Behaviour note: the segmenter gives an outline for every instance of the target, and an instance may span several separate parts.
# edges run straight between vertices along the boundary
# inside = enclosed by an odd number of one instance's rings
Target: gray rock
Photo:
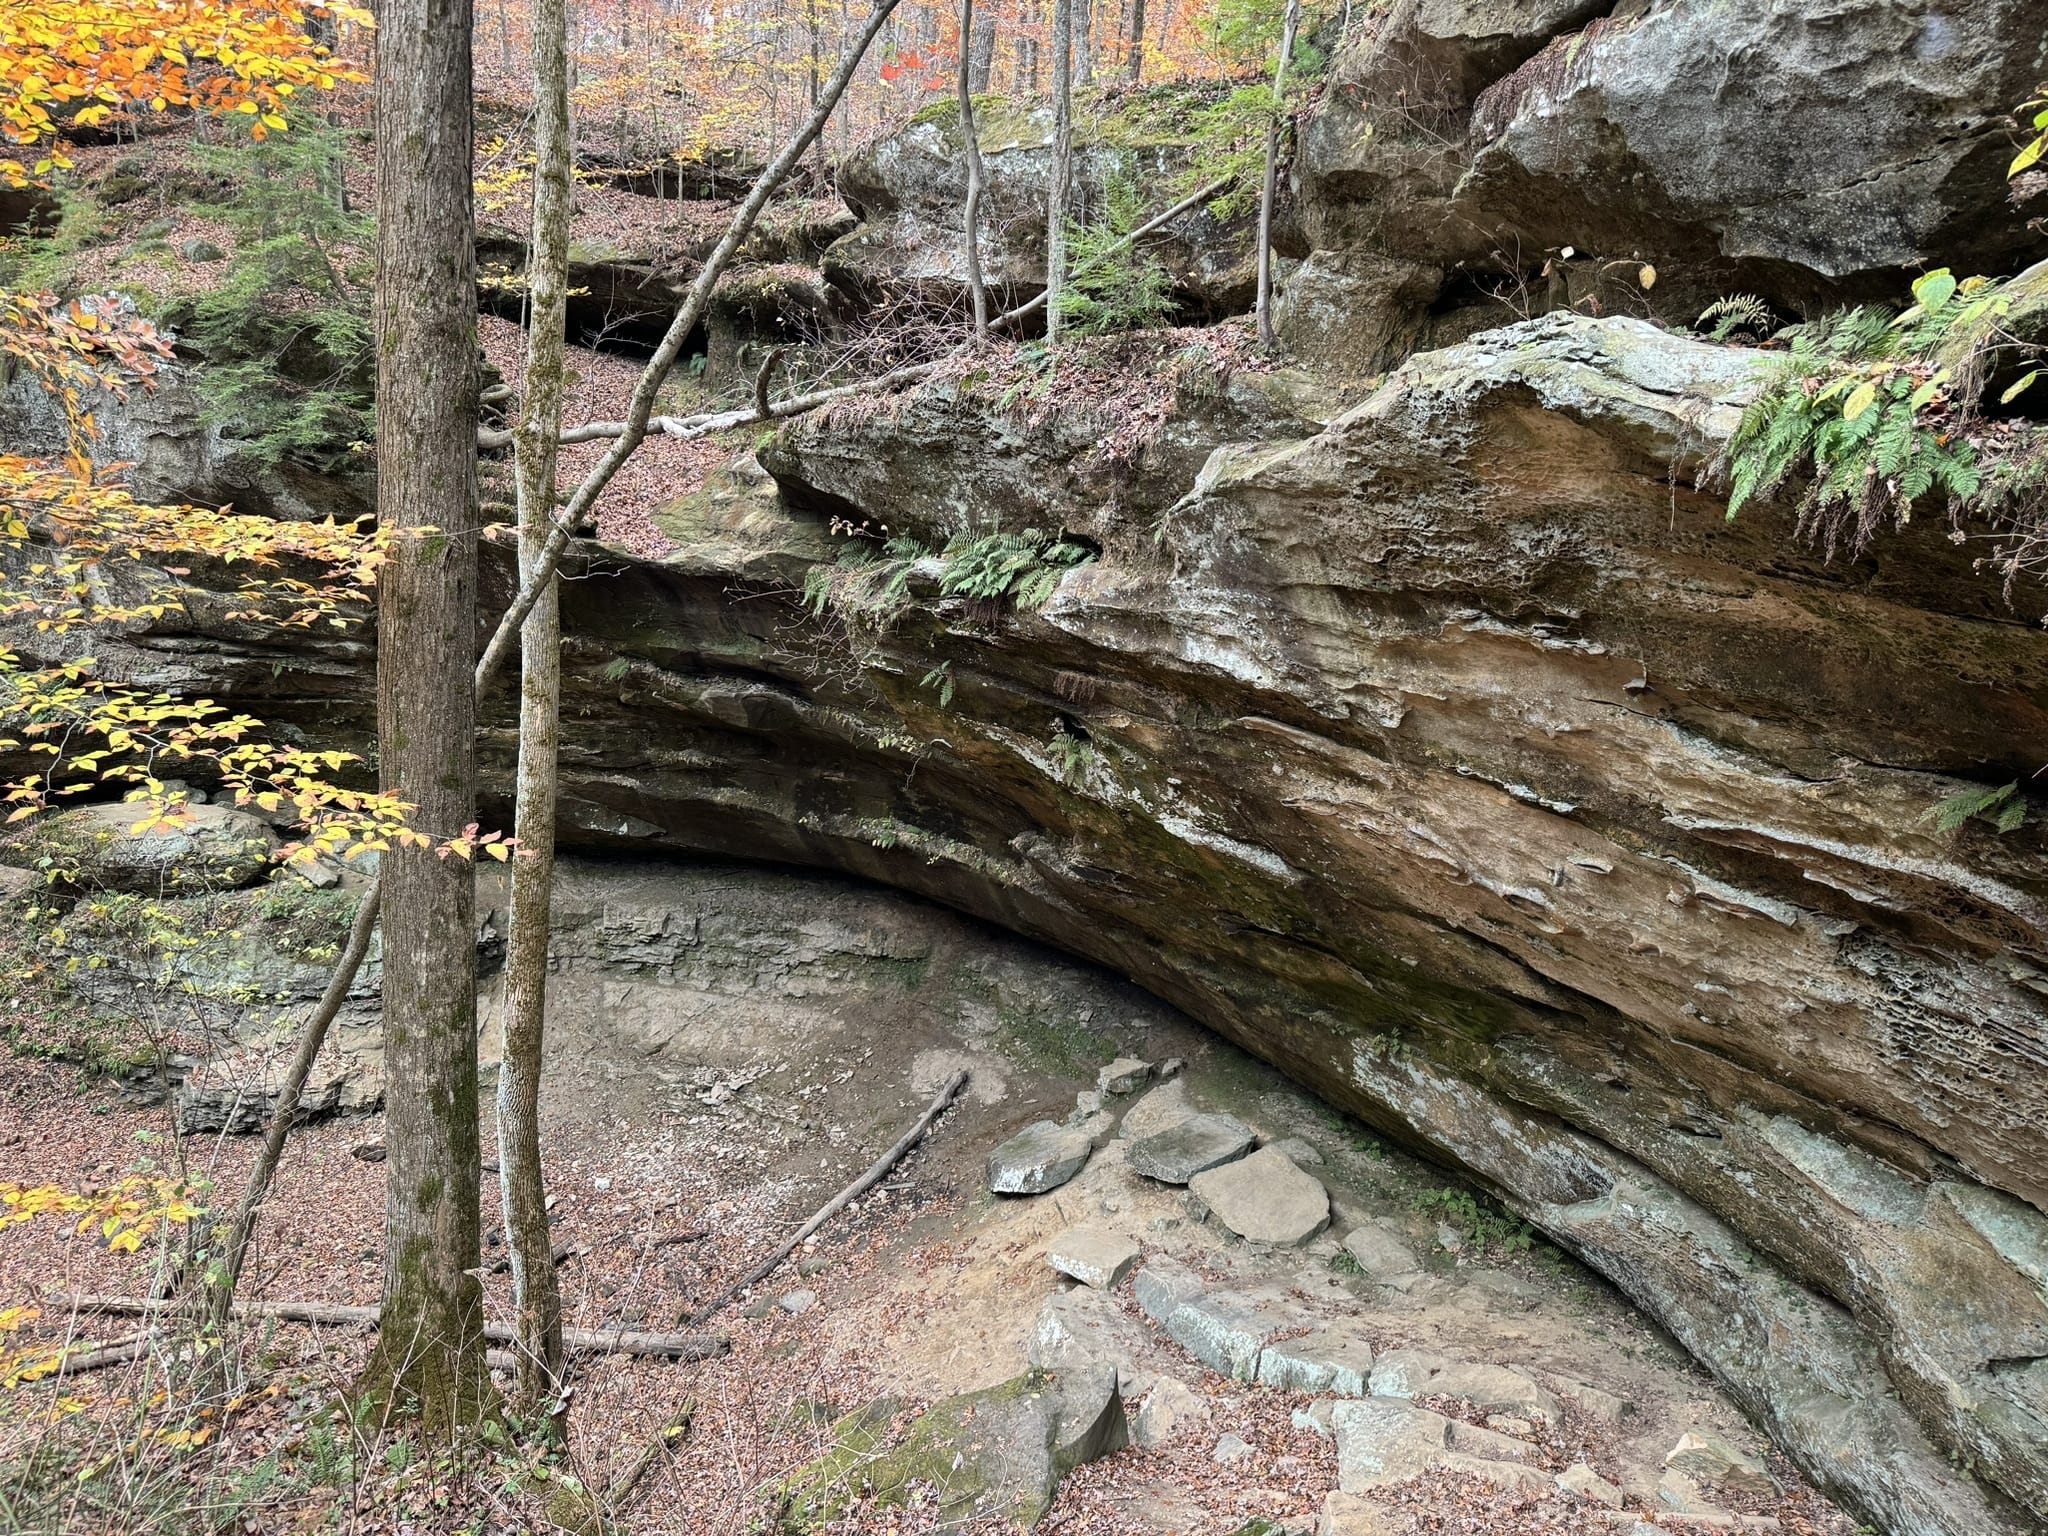
[[[1135,1391],[1140,1375],[1134,1364],[1150,1343],[1143,1326],[1134,1321],[1105,1294],[1084,1286],[1046,1298],[1026,1348],[1031,1365],[1056,1372],[1071,1370],[1109,1370],[1116,1376],[1120,1390]]]
[[[1685,1433],[1664,1459],[1667,1468],[1709,1485],[1748,1494],[1769,1495],[1777,1492],[1777,1482],[1762,1462],[1720,1435],[1707,1430]]]
[[[1239,1158],[1252,1147],[1256,1136],[1248,1126],[1226,1114],[1195,1114],[1131,1143],[1127,1160],[1133,1171],[1169,1184],[1185,1185],[1197,1174]]]
[[[1075,1095],[1075,1108],[1068,1118],[1068,1123],[1075,1123],[1101,1112],[1104,1106],[1103,1093],[1092,1090],[1082,1090]]]
[[[1624,1498],[1622,1490],[1585,1463],[1576,1463],[1557,1476],[1556,1481],[1560,1487],[1590,1501],[1612,1508],[1620,1508]]]
[[[1047,1250],[1048,1263],[1056,1270],[1099,1290],[1113,1289],[1132,1271],[1141,1257],[1140,1246],[1125,1235],[1099,1228],[1083,1226],[1069,1229],[1053,1239]]]
[[[1200,1296],[1204,1288],[1201,1279],[1176,1260],[1156,1256],[1139,1270],[1134,1283],[1134,1294],[1142,1310],[1163,1327],[1171,1315],[1183,1304]]]
[[[1402,1350],[1382,1355],[1373,1367],[1369,1387],[1375,1396],[1407,1399],[1425,1395],[1461,1398],[1484,1410],[1535,1420],[1554,1426],[1562,1422],[1562,1407],[1557,1397],[1523,1372],[1509,1367],[1459,1361],[1424,1350]]]
[[[1285,1156],[1298,1167],[1320,1167],[1325,1165],[1326,1159],[1318,1148],[1303,1138],[1295,1136],[1271,1144],[1272,1148]]]
[[[1115,1138],[1118,1123],[1114,1114],[1107,1110],[1099,1110],[1090,1115],[1071,1117],[1068,1123],[1073,1128],[1089,1138],[1092,1147],[1098,1150]]]
[[[1378,1396],[1337,1402],[1329,1415],[1336,1440],[1340,1492],[1352,1495],[1366,1494],[1438,1467],[1468,1473],[1507,1488],[1552,1486],[1550,1474],[1514,1460],[1495,1459],[1483,1452],[1494,1448],[1481,1430],[1475,1436],[1459,1433],[1467,1427],[1405,1401]]]
[[[1120,1057],[1098,1070],[1097,1091],[1104,1095],[1123,1095],[1132,1093],[1152,1079],[1154,1069],[1150,1063],[1131,1057]]]
[[[1342,1248],[1358,1266],[1362,1276],[1368,1281],[1403,1292],[1409,1291],[1422,1276],[1422,1267],[1414,1253],[1401,1239],[1377,1224],[1369,1223],[1357,1227],[1343,1237]]]
[[[1182,1381],[1169,1376],[1161,1376],[1141,1401],[1133,1427],[1134,1443],[1151,1450],[1169,1444],[1177,1435],[1186,1433],[1191,1425],[1205,1420],[1208,1415],[1206,1402]]]
[[[1251,1444],[1235,1433],[1225,1433],[1217,1441],[1211,1452],[1211,1460],[1221,1465],[1232,1465],[1253,1455],[1255,1451]]]
[[[1256,1379],[1259,1362],[1269,1340],[1295,1323],[1296,1318],[1261,1300],[1231,1291],[1206,1292],[1177,1305],[1164,1320],[1165,1332],[1192,1355],[1222,1375],[1248,1382]]]
[[[1340,1322],[1304,1336],[1269,1344],[1260,1355],[1256,1378],[1261,1384],[1287,1391],[1332,1394],[1342,1397],[1366,1396],[1374,1357],[1369,1341],[1356,1329]]]
[[[224,260],[227,254],[220,246],[203,237],[193,237],[183,242],[179,247],[180,255],[188,262],[199,264],[209,264]]]
[[[1094,1145],[1087,1133],[1044,1120],[1031,1125],[995,1149],[988,1158],[987,1173],[990,1190],[1003,1194],[1039,1194],[1063,1185],[1083,1168]]]
[[[78,883],[89,889],[153,894],[194,894],[236,888],[253,883],[268,870],[279,846],[276,836],[262,820],[229,806],[187,805],[179,823],[136,833],[133,829],[146,813],[138,804],[120,803],[76,807],[34,820],[0,844],[0,861],[29,867],[46,856],[78,871]]]
[[[1035,1525],[1050,1505],[1061,1478],[1076,1467],[1125,1447],[1129,1428],[1112,1372],[1072,1370],[1054,1374],[1036,1370],[992,1388],[938,1401],[917,1418],[899,1444],[888,1444],[889,1429],[904,1405],[884,1398],[838,1421],[831,1452],[784,1478],[776,1489],[789,1529],[808,1530],[842,1519],[857,1497],[866,1507],[890,1508],[930,1499],[919,1513],[941,1531],[1001,1518],[1025,1528]]]
[[[1197,1112],[1187,1102],[1185,1080],[1176,1079],[1154,1087],[1136,1100],[1124,1114],[1120,1123],[1119,1138],[1135,1143],[1190,1118]]]
[[[1207,1205],[1211,1214],[1232,1232],[1252,1242],[1279,1247],[1299,1246],[1320,1233],[1329,1222],[1329,1200],[1323,1185],[1298,1167],[1276,1148],[1268,1146],[1235,1161],[1196,1174],[1188,1183],[1193,1196]],[[1153,1143],[1149,1141],[1133,1149],[1133,1161]],[[1148,1165],[1157,1166],[1165,1160],[1147,1156]]]
[[[818,1303],[817,1293],[809,1289],[797,1289],[785,1294],[779,1298],[777,1305],[784,1311],[792,1315],[801,1315],[814,1309]]]
[[[1448,1455],[1450,1421],[1440,1415],[1394,1399],[1372,1397],[1335,1403],[1329,1416],[1336,1442],[1340,1492],[1361,1494],[1411,1478],[1439,1464]]]

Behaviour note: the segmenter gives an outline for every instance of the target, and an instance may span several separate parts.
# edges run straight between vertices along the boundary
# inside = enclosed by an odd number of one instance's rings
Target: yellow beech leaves
[[[98,127],[118,112],[182,110],[245,116],[256,138],[287,126],[286,107],[293,93],[367,78],[334,54],[330,42],[342,27],[369,27],[370,12],[351,4],[280,0],[228,3],[217,0],[0,0],[0,137],[27,152],[20,158],[0,158],[0,177],[16,185],[68,164],[61,136],[72,127]]]

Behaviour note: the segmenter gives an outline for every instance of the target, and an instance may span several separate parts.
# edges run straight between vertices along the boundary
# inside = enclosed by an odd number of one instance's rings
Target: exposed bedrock
[[[1920,818],[1960,772],[2003,774],[2048,760],[2048,641],[1933,530],[1892,541],[1856,567],[1823,567],[1768,509],[1733,524],[1692,479],[1729,429],[1759,360],[1632,322],[1552,317],[1417,359],[1320,430],[1228,446],[1314,399],[1292,375],[1249,375],[1181,403],[1163,437],[1207,431],[1220,451],[1157,453],[1135,494],[1062,440],[964,396],[920,396],[889,412],[793,425],[763,455],[780,485],[744,470],[668,513],[676,560],[574,588],[568,818],[591,836],[829,865],[922,891],[1115,966],[1370,1120],[1460,1164],[1629,1291],[1711,1365],[1818,1478],[1894,1532],[2022,1531],[2048,1513],[2048,973],[2048,862],[2041,833],[1936,835]],[[791,592],[849,513],[938,544],[962,528],[1057,526],[1103,547],[1038,614],[993,618],[931,593],[881,637],[802,620]],[[1188,493],[1159,508],[1177,470]]]
[[[1301,221],[1313,251],[1292,286],[1299,345],[1367,370],[1399,354],[1385,346],[1426,323],[1414,293],[1438,300],[1430,334],[1461,334],[1455,312],[1489,290],[1525,312],[1569,305],[1599,313],[1653,314],[1686,323],[1718,295],[1747,290],[1792,313],[1900,291],[1902,268],[1948,265],[1960,271],[2011,272],[2042,251],[2023,214],[2041,212],[2039,187],[2005,183],[2015,139],[2011,113],[2048,69],[2048,33],[2030,0],[1842,0],[1824,5],[1782,0],[1733,7],[1712,0],[1401,0],[1378,27],[1353,35],[1303,129],[1296,170]]]
[[[682,550],[660,566],[591,550],[567,589],[564,835],[591,846],[697,851],[828,867],[920,892],[1118,969],[1381,1128],[1461,1167],[1621,1286],[1697,1354],[1815,1477],[1887,1532],[1924,1536],[2038,1531],[2048,1499],[2048,837],[1934,832],[1922,814],[1964,780],[2000,782],[2048,761],[2048,636],[1943,536],[1917,524],[1854,565],[1827,566],[1793,540],[1782,508],[1726,513],[1694,485],[1767,359],[1625,321],[1554,315],[1415,358],[1346,411],[1299,373],[1196,374],[1030,420],[993,385],[948,387],[786,426],[763,450],[661,516]],[[925,561],[902,620],[880,636],[807,614],[803,574],[838,551],[832,519],[869,520],[937,548],[958,531],[1058,528],[1101,549],[1034,614],[941,598]],[[365,639],[259,636],[195,593],[189,630],[94,638],[104,671],[214,696],[344,745],[369,734]],[[508,697],[484,743],[494,774],[511,761]]]

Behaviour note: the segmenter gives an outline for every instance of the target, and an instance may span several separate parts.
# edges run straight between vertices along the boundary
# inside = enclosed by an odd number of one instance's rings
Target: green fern
[[[1761,338],[1771,334],[1774,312],[1767,302],[1752,294],[1727,295],[1705,309],[1695,322],[1699,326],[1710,327],[1709,333],[1715,341],[1724,341],[1740,330]]]
[[[908,537],[895,537],[879,545],[865,539],[848,541],[831,565],[813,565],[805,576],[804,603],[814,617],[835,616],[853,628],[881,634],[893,626],[911,606],[909,583],[919,561],[931,553],[924,545]]]
[[[1785,363],[1745,413],[1726,451],[1730,521],[1751,501],[1770,496],[1802,471],[1810,476],[1798,505],[1801,534],[1824,541],[1830,557],[1844,541],[1860,552],[1885,523],[1907,524],[1919,504],[1939,494],[1958,517],[1969,510],[1985,484],[1976,448],[1958,428],[1976,401],[1956,394],[1958,367],[1935,360],[1956,354],[1955,341],[1999,317],[2008,303],[1996,284],[1981,277],[1958,282],[1945,269],[1925,275],[1913,286],[1918,303],[1895,319],[1871,308],[1856,308],[1783,333],[1792,345]],[[1980,373],[1981,364],[1972,359],[1963,370]]]
[[[1923,814],[1921,821],[1932,821],[1940,832],[1953,832],[1972,820],[1984,820],[2002,835],[2026,824],[2029,807],[2020,792],[2020,782],[2014,781],[2001,786],[1973,788],[1943,799]]]
[[[942,596],[959,596],[994,604],[1009,600],[1022,610],[1036,609],[1050,599],[1064,573],[1094,558],[1091,550],[1082,544],[1029,529],[1021,533],[995,532],[975,537],[957,536],[943,550],[939,586]]]

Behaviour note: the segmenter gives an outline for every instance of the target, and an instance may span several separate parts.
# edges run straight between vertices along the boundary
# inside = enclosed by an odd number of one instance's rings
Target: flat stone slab
[[[1250,1128],[1231,1116],[1220,1114],[1195,1114],[1130,1144],[1128,1164],[1137,1173],[1169,1184],[1185,1185],[1196,1175],[1242,1157],[1252,1147],[1256,1137]]]
[[[1134,1293],[1142,1310],[1155,1322],[1164,1327],[1172,1313],[1185,1303],[1199,1297],[1204,1289],[1201,1279],[1177,1261],[1161,1257],[1150,1261],[1138,1272],[1134,1285]]]
[[[1083,1168],[1094,1146],[1087,1132],[1047,1121],[1033,1123],[991,1152],[987,1164],[989,1188],[997,1194],[1039,1194],[1063,1185]]]
[[[1296,1323],[1296,1319],[1238,1293],[1217,1291],[1200,1295],[1175,1307],[1163,1323],[1167,1333],[1189,1353],[1220,1374],[1248,1383],[1256,1379],[1261,1358],[1270,1339]]]
[[[1069,1229],[1056,1237],[1048,1247],[1047,1260],[1055,1270],[1099,1290],[1113,1289],[1134,1269],[1141,1255],[1140,1246],[1125,1235],[1100,1228],[1082,1226]]]
[[[1132,1093],[1152,1079],[1154,1072],[1152,1064],[1136,1058],[1119,1057],[1098,1071],[1097,1092],[1106,1095],[1120,1095]]]
[[[1373,1396],[1407,1399],[1423,1396],[1438,1396],[1463,1399],[1486,1411],[1537,1421],[1553,1426],[1563,1421],[1560,1400],[1522,1371],[1507,1367],[1458,1361],[1423,1350],[1393,1351],[1380,1357],[1373,1367],[1369,1385]]]
[[[1355,1228],[1342,1239],[1343,1249],[1358,1265],[1363,1277],[1370,1282],[1406,1292],[1424,1276],[1421,1263],[1411,1249],[1395,1235],[1374,1223],[1366,1223]]]
[[[1084,1286],[1045,1299],[1027,1348],[1030,1364],[1053,1372],[1108,1370],[1114,1374],[1121,1390],[1134,1389],[1142,1375],[1133,1364],[1151,1342],[1143,1326],[1127,1315],[1109,1296]]]
[[[1352,1397],[1366,1397],[1374,1355],[1365,1337],[1340,1323],[1308,1335],[1267,1345],[1261,1355],[1256,1379],[1262,1384],[1282,1390]]]
[[[1337,1402],[1329,1414],[1336,1443],[1340,1492],[1356,1496],[1406,1480],[1437,1467],[1476,1475],[1501,1487],[1555,1487],[1551,1474],[1516,1461],[1493,1459],[1466,1446],[1478,1444],[1450,1419],[1400,1399],[1372,1397]]]
[[[1777,1492],[1776,1482],[1763,1463],[1718,1434],[1710,1432],[1687,1432],[1664,1458],[1666,1467],[1708,1484],[1741,1492],[1768,1496]]]
[[[1196,1112],[1186,1101],[1185,1080],[1175,1079],[1155,1086],[1133,1102],[1122,1118],[1119,1131],[1120,1138],[1134,1143],[1192,1117]]]
[[[1303,1171],[1275,1147],[1268,1146],[1241,1158],[1197,1174],[1188,1182],[1190,1190],[1228,1230],[1247,1240],[1275,1247],[1300,1246],[1327,1227],[1330,1215],[1328,1193],[1318,1180]]]

